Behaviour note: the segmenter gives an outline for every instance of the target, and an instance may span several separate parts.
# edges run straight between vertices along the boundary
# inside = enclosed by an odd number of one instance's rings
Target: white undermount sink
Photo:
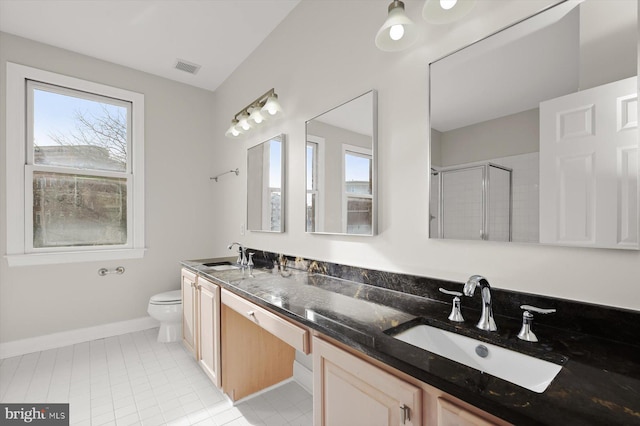
[[[562,366],[514,351],[430,326],[421,324],[393,336],[397,339],[491,375],[538,393],[544,392],[561,369]],[[482,345],[486,350],[479,348]],[[487,356],[482,357],[478,352],[482,354]]]
[[[235,269],[239,269],[239,267],[234,265],[228,264],[223,264],[219,265],[211,266],[210,269],[212,269],[216,271],[222,271]]]

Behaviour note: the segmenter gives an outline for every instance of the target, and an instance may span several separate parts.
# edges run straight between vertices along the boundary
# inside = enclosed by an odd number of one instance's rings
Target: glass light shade
[[[247,131],[251,129],[252,127],[251,123],[249,121],[249,114],[245,112],[244,112],[240,115],[238,124],[239,128],[243,130],[243,131]]]
[[[282,112],[282,109],[277,99],[277,95],[273,94],[267,98],[265,105],[261,108],[261,113],[264,113],[266,117],[270,116],[274,116]]]
[[[239,128],[237,120],[233,120],[233,121],[231,125],[227,131],[226,130],[225,136],[231,138],[236,138],[240,137],[243,133],[243,131]]]
[[[462,18],[465,15],[472,9],[476,1],[477,0],[458,0],[452,5],[453,1],[449,0],[445,1],[441,0],[427,0],[423,8],[422,14],[425,21],[434,24],[447,24]]]
[[[400,1],[395,1],[390,4],[388,16],[384,23],[378,31],[375,38],[375,44],[380,50],[387,51],[399,51],[407,48],[417,41],[418,37],[418,32],[415,24],[409,19],[404,10],[404,3]]]
[[[252,107],[250,110],[249,120],[257,125],[259,125],[265,121],[267,121],[265,117],[261,112],[260,108],[256,107]]]

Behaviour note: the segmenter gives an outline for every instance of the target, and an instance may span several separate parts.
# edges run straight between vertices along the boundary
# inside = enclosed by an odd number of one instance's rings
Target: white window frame
[[[305,146],[305,154],[308,144],[315,144],[314,154],[315,154],[313,165],[316,167],[313,171],[313,181],[314,185],[311,190],[306,189],[306,194],[312,194],[315,195],[316,206],[315,207],[315,217],[314,219],[316,227],[313,233],[324,232],[318,230],[324,230],[324,215],[322,210],[324,207],[324,193],[323,189],[324,185],[324,162],[325,138],[312,135],[307,135],[307,142]],[[310,232],[306,230],[306,212],[305,214],[305,232]],[[306,158],[305,159],[305,168],[307,163]],[[306,195],[305,196],[305,206],[306,204]]]
[[[8,62],[6,88],[7,103],[6,114],[7,242],[7,259],[9,266],[15,266],[140,258],[144,255],[144,95],[126,90],[13,63]],[[128,157],[127,174],[127,188],[128,193],[127,244],[111,246],[60,247],[43,249],[32,248],[33,229],[32,216],[33,201],[31,179],[33,175],[32,154],[29,148],[34,145],[27,143],[27,134],[29,115],[27,109],[27,81],[33,81],[120,100],[131,103],[131,113],[128,125],[131,133],[131,145]],[[82,170],[78,174],[87,175],[96,175],[93,171]],[[48,171],[63,171],[63,168],[47,167]],[[100,176],[110,176],[109,172],[100,172]]]
[[[346,155],[348,154],[369,159],[371,168],[373,171],[373,150],[369,148],[343,143],[342,146],[342,165],[341,169],[342,173],[342,177],[341,181],[342,185],[342,232],[346,234],[348,226],[348,202],[349,198],[369,199],[373,200],[373,181],[372,184],[372,194],[347,193],[346,186]],[[372,224],[372,234],[373,232],[373,222]]]
[[[284,181],[284,142],[276,137],[268,141],[263,145],[268,149],[263,149],[263,157],[262,161],[263,167],[263,172],[262,181],[268,184],[263,185],[262,204],[262,230],[267,230],[280,233],[283,228],[283,208],[284,204],[282,201],[283,193],[282,189]],[[271,154],[272,144],[274,141],[280,143],[280,164],[281,166],[279,187],[270,187],[271,159]],[[280,192],[281,196],[281,209],[280,213],[281,217],[280,225],[280,229],[276,230],[272,229],[272,192]]]

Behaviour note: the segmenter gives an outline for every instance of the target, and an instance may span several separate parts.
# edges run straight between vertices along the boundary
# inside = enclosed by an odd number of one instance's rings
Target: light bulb
[[[265,121],[265,117],[261,114],[260,110],[261,109],[257,107],[253,107],[251,110],[249,119],[258,125],[264,122]]]
[[[249,119],[249,115],[245,112],[244,112],[240,115],[239,124],[240,128],[246,131],[250,130],[252,126],[248,119]]]
[[[238,121],[234,119],[231,125],[227,131],[226,130],[225,136],[229,137],[230,138],[235,138],[239,137],[243,133],[238,127]]]
[[[262,111],[272,116],[276,115],[282,111],[282,109],[280,105],[277,100],[277,95],[273,94],[274,95],[269,96],[265,104],[262,109]]]
[[[452,8],[456,5],[457,1],[458,0],[440,0],[440,5],[442,8],[443,9],[448,10]]]
[[[434,24],[448,24],[457,21],[467,14],[473,7],[477,0],[427,0],[424,5],[422,12],[422,16],[426,22]]]
[[[404,35],[405,31],[403,25],[399,24],[398,25],[394,25],[390,28],[389,32],[389,36],[392,40],[397,41],[401,39]]]

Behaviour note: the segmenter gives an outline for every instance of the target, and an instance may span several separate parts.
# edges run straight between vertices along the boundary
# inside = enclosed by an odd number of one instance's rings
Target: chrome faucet
[[[238,246],[238,258],[236,259],[236,263],[244,270],[247,266],[246,248],[239,243],[238,242],[234,242],[228,245],[228,250],[232,250],[233,246],[236,245]]]
[[[472,275],[467,281],[464,286],[463,291],[464,295],[469,297],[473,295],[477,286],[480,286],[482,301],[482,311],[480,319],[476,326],[479,329],[487,331],[498,331],[493,316],[491,295],[489,282],[483,276],[477,275]]]

